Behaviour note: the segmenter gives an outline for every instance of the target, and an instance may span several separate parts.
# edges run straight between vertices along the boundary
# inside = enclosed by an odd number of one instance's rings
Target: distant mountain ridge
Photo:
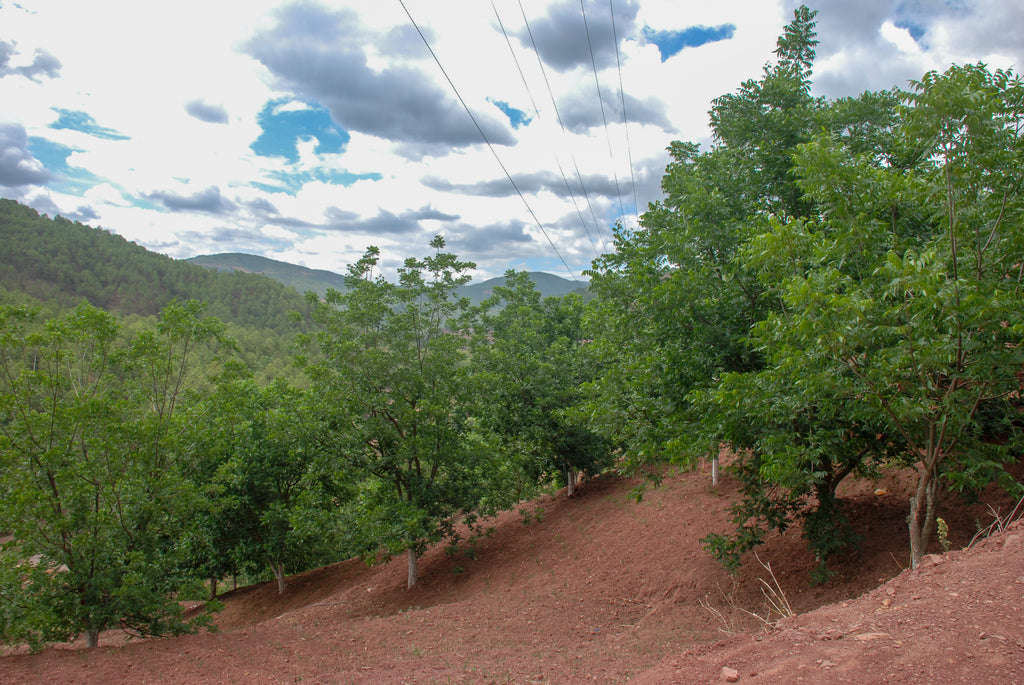
[[[287,286],[293,287],[300,293],[312,290],[321,296],[325,295],[328,288],[340,290],[344,289],[344,277],[334,272],[309,268],[259,256],[242,253],[221,253],[217,254],[196,256],[183,260],[194,264],[219,271],[232,272],[236,271],[265,275]]]
[[[312,291],[323,297],[329,288],[344,290],[344,277],[334,272],[309,268],[259,256],[241,253],[221,253],[194,257],[184,260],[191,263],[220,271],[237,271],[265,275],[300,292]],[[576,282],[545,272],[530,272],[530,277],[543,297],[562,296],[572,292],[585,293],[588,283]],[[476,305],[493,294],[493,289],[504,285],[505,277],[497,277],[478,283],[469,283],[458,292]]]

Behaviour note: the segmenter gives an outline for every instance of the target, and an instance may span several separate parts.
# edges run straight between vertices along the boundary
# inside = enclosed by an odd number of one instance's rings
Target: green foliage
[[[506,471],[494,462],[488,437],[477,425],[467,337],[449,328],[468,307],[467,301],[454,299],[454,291],[470,279],[464,272],[473,266],[444,251],[445,242],[439,235],[430,243],[435,253],[422,259],[409,258],[399,270],[399,283],[389,283],[376,273],[379,252],[373,247],[349,269],[346,292],[329,291],[325,301],[316,303],[313,316],[318,328],[298,360],[310,377],[313,390],[327,408],[326,429],[336,468],[358,474],[359,485],[356,529],[362,551],[370,556],[382,549],[390,554],[409,549],[416,555],[429,543],[451,536],[456,516],[490,513],[503,508]]]
[[[578,295],[541,299],[528,273],[508,271],[505,276],[505,285],[494,289],[493,297],[483,303],[474,346],[475,381],[481,425],[496,433],[505,462],[518,464],[529,481],[523,487],[556,478],[574,478],[576,473],[594,475],[611,464],[612,444],[593,430],[586,419],[573,410],[580,400],[582,384],[596,377],[597,369],[583,330],[583,302]]]
[[[182,440],[181,405],[186,402],[193,355],[217,341],[220,322],[200,318],[201,308],[193,302],[165,307],[156,329],[125,340],[115,318],[85,303],[64,317],[42,321],[28,308],[0,307],[0,493],[0,528],[14,535],[0,554],[5,579],[22,579],[5,586],[1,610],[3,640],[36,646],[86,633],[93,645],[100,631],[114,626],[145,636],[194,630],[198,623],[185,620],[174,596],[188,581],[179,564],[176,535],[192,501],[182,470],[190,446]]]
[[[1020,195],[1024,88],[1018,79],[1005,72],[990,73],[982,66],[966,66],[929,74],[907,94],[893,136],[896,151],[913,150],[906,169],[844,152],[834,141],[821,137],[801,150],[796,169],[808,194],[821,200],[823,221],[809,228],[818,253],[816,263],[783,283],[788,318],[769,321],[778,342],[854,379],[859,409],[881,426],[901,462],[918,470],[919,484],[910,515],[912,565],[921,560],[934,525],[934,497],[940,475],[956,488],[981,488],[997,476],[1012,453],[1004,439],[1018,413],[1009,399],[1020,390],[1018,374],[1024,363],[1021,341],[1024,328],[1016,324],[1023,304],[1019,266],[1024,249],[1019,228],[1023,207]],[[845,269],[845,257],[866,261],[864,269]],[[860,246],[869,232],[874,249],[866,255]]]
[[[711,116],[715,145],[707,152],[690,143],[673,142],[663,184],[667,198],[644,214],[639,231],[616,230],[616,251],[595,261],[591,287],[598,297],[589,322],[603,371],[591,384],[585,409],[603,434],[623,444],[626,469],[669,459],[685,462],[732,446],[745,492],[733,511],[736,532],[704,539],[716,557],[733,566],[771,530],[784,530],[798,521],[826,576],[828,558],[853,540],[835,491],[847,475],[872,476],[888,464],[916,468],[921,479],[910,517],[914,564],[928,541],[938,477],[957,489],[977,489],[994,479],[1013,485],[1001,466],[1013,454],[1022,363],[1020,266],[1024,250],[1020,221],[1022,89],[1016,76],[974,65],[926,75],[909,93],[890,91],[831,101],[809,95],[815,44],[814,13],[801,6],[778,43],[776,64],[766,66],[762,76],[713,101]]]
[[[196,487],[204,493],[203,505],[192,517],[189,540],[192,560],[201,576],[217,578],[230,573],[258,573],[267,569],[282,573],[294,573],[350,555],[339,538],[338,512],[351,495],[342,472],[336,472],[320,438],[319,414],[311,396],[282,380],[263,386],[250,379],[224,376],[204,404],[203,456],[193,473]]]
[[[624,446],[625,466],[636,468],[667,459],[690,460],[696,452],[683,436],[702,420],[693,410],[689,393],[709,386],[725,373],[752,371],[763,364],[759,351],[744,342],[749,329],[778,304],[738,255],[748,240],[768,230],[771,215],[801,214],[806,206],[802,191],[793,183],[791,153],[825,121],[823,102],[810,97],[810,65],[814,52],[813,13],[802,7],[779,42],[778,64],[766,66],[761,80],[744,82],[738,92],[714,100],[711,118],[716,147],[703,153],[696,144],[675,142],[668,149],[673,158],[661,183],[667,198],[644,214],[639,231],[616,230],[614,252],[594,261],[591,288],[600,299],[589,322],[605,372],[590,385],[589,414],[604,434]]]
[[[10,290],[17,290],[64,307],[72,307],[84,299],[102,309],[119,314],[155,315],[174,299],[184,300],[193,299],[207,302],[209,314],[238,325],[272,331],[277,335],[290,333],[295,327],[288,313],[307,309],[303,299],[298,292],[262,275],[217,272],[151,252],[112,233],[58,217],[50,219],[12,200],[0,199],[0,284]]]
[[[766,369],[725,377],[713,390],[695,397],[716,426],[713,435],[757,456],[759,464],[747,508],[737,512],[738,534],[730,540],[708,539],[715,551],[744,550],[756,542],[744,527],[757,512],[752,502],[768,484],[785,487],[789,498],[813,494],[813,507],[803,510],[804,533],[821,559],[840,548],[844,536],[834,527],[834,485],[849,472],[868,474],[884,463],[916,468],[920,480],[909,518],[913,565],[924,555],[934,524],[934,504],[940,476],[955,489],[977,489],[994,480],[1014,486],[1001,466],[1012,457],[1012,436],[1022,364],[1021,327],[1014,325],[1021,309],[1020,169],[1021,87],[1011,75],[970,65],[926,76],[910,94],[868,94],[834,106],[834,122],[860,110],[863,121],[842,131],[821,134],[795,149],[793,175],[814,209],[807,218],[772,224],[772,230],[749,240],[739,255],[782,304],[751,329],[750,341],[765,355]]]

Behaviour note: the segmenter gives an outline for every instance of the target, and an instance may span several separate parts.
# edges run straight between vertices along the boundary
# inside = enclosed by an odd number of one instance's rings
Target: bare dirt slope
[[[1024,682],[1024,528],[1016,528],[969,551],[953,553],[915,571],[902,571],[907,558],[905,485],[892,478],[880,496],[865,486],[848,492],[854,524],[864,538],[860,552],[840,562],[838,577],[825,586],[811,587],[808,573],[814,564],[796,530],[773,538],[758,554],[769,565],[795,612],[806,612],[767,632],[761,618],[770,618],[760,579],[772,580],[766,568],[752,558],[737,578],[729,577],[699,546],[706,532],[728,530],[728,507],[737,495],[737,484],[728,480],[713,490],[705,473],[672,476],[637,505],[628,495],[636,482],[608,477],[586,481],[572,501],[557,493],[496,518],[493,532],[452,557],[435,548],[420,561],[421,583],[406,591],[404,558],[370,569],[355,559],[293,577],[283,597],[272,583],[227,593],[218,633],[127,643],[117,634],[104,634],[100,649],[54,648],[40,654],[0,656],[0,683],[624,683],[661,684],[721,681],[724,667],[734,669],[741,682]],[[938,511],[949,524],[952,543],[962,545],[990,518],[984,501],[969,507],[948,496]],[[1008,501],[989,501],[1008,511]]]

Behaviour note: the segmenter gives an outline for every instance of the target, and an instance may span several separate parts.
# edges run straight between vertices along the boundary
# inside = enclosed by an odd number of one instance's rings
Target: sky
[[[448,250],[476,264],[474,280],[498,276],[508,268],[545,271],[577,280],[595,257],[609,250],[613,224],[637,225],[637,214],[659,199],[669,144],[676,139],[711,145],[707,113],[713,99],[762,74],[779,34],[799,3],[783,0],[356,0],[147,3],[136,0],[0,0],[0,196],[122,235],[148,249],[177,258],[238,251],[343,274],[371,245],[380,248],[382,271],[392,277],[405,258],[426,256],[432,236],[444,235]],[[900,86],[934,69],[981,61],[996,69],[1024,65],[1024,3],[1017,0],[822,0],[816,4],[819,40],[813,92],[832,98]]]

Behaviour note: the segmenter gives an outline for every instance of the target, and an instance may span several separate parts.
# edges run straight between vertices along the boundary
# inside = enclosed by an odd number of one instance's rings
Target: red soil
[[[876,485],[858,485],[845,493],[854,525],[864,539],[859,552],[837,562],[837,577],[822,587],[809,584],[814,563],[796,529],[774,537],[758,552],[797,615],[772,626],[762,580],[774,582],[766,567],[751,556],[737,578],[729,577],[701,547],[698,540],[710,531],[728,531],[728,507],[738,495],[738,484],[728,479],[713,490],[706,472],[671,476],[638,504],[628,496],[635,482],[608,476],[585,482],[570,501],[561,491],[491,520],[493,532],[453,557],[433,548],[420,561],[420,583],[406,591],[404,557],[370,569],[355,559],[292,577],[283,596],[272,582],[227,593],[217,633],[130,642],[115,634],[103,634],[98,650],[71,646],[0,657],[0,683],[621,683],[651,684],[721,682],[734,668],[740,682],[920,682],[1024,683],[1024,524],[966,550],[932,558],[918,570],[907,572],[907,478],[889,478],[884,495],[872,494]],[[945,495],[937,513],[947,521],[954,546],[966,545],[978,526],[992,522],[986,502],[1008,512],[1012,504],[994,494],[971,506]]]

